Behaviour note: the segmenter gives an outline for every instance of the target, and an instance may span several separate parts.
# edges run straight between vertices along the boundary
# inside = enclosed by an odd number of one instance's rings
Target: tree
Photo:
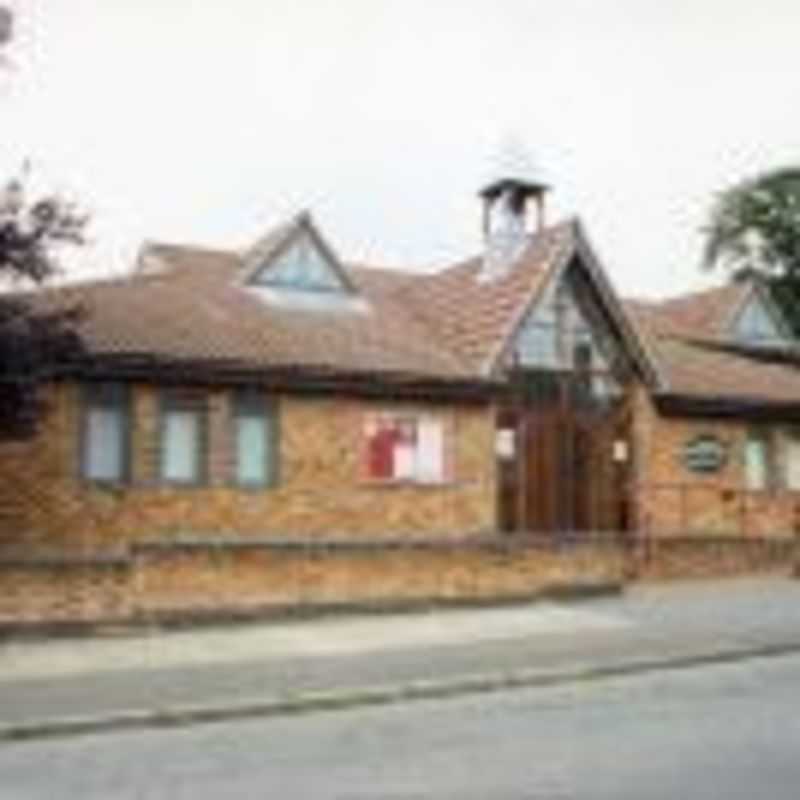
[[[0,296],[0,438],[16,437],[30,433],[44,409],[39,388],[55,366],[79,350],[80,344],[74,326],[83,314],[76,305],[56,305],[45,310],[36,301],[36,292],[18,293],[10,291]],[[12,179],[0,194],[0,276],[7,278],[10,284],[19,284],[34,289],[59,272],[55,253],[61,244],[82,244],[87,218],[79,213],[74,205],[56,196],[46,196],[28,203],[22,179]]]
[[[763,279],[796,332],[800,336],[800,167],[788,167],[768,171],[737,184],[718,195],[712,207],[709,223],[705,229],[706,237],[702,263],[708,268],[722,266],[730,270],[735,278],[752,274]]]

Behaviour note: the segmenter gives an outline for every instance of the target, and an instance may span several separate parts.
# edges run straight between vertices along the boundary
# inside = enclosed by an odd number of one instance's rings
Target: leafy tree
[[[0,194],[0,279],[6,278],[8,291],[0,295],[0,438],[16,437],[30,433],[43,409],[39,387],[50,374],[54,366],[79,349],[79,341],[74,328],[82,313],[78,306],[56,306],[46,309],[37,303],[35,289],[58,272],[56,252],[61,244],[81,244],[87,219],[73,205],[55,196],[45,196],[28,203],[22,179],[13,179]],[[33,290],[28,292],[12,292],[21,286]]]
[[[703,262],[706,267],[722,266],[728,268],[735,278],[750,275],[759,276],[764,280],[796,332],[800,335],[800,167],[789,167],[769,171],[735,185],[718,195],[712,208],[706,234]]]

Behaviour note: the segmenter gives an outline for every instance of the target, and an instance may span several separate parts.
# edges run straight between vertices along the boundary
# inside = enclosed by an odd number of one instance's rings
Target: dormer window
[[[267,263],[252,276],[251,284],[270,288],[304,292],[350,293],[350,289],[345,283],[332,261],[322,250],[307,231],[301,231],[284,249],[269,259]]]
[[[308,213],[304,212],[290,222],[270,232],[252,248],[247,257],[248,272],[243,285],[262,302],[281,309],[308,312],[355,313],[370,313],[370,307],[331,248],[324,239]]]
[[[787,338],[781,333],[781,327],[765,301],[758,294],[754,294],[741,311],[733,326],[733,336],[738,343],[748,345],[774,346],[784,344]]]

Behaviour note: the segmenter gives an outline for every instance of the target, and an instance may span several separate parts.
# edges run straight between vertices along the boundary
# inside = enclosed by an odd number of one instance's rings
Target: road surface
[[[163,798],[200,800],[250,798],[448,798],[470,800],[605,798],[612,800],[660,798],[762,798],[796,800],[800,783],[800,657],[784,657],[690,670],[617,678],[574,685],[300,716],[208,725],[176,730],[152,730],[0,745],[0,796],[1,800]]]

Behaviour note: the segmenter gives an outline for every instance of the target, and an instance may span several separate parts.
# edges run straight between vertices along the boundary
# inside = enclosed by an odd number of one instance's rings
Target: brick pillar
[[[231,470],[233,463],[233,441],[232,418],[230,404],[231,397],[229,392],[221,391],[214,391],[209,393],[207,410],[208,440],[208,475],[210,486],[215,487],[223,487],[229,484],[231,480]]]
[[[143,486],[153,485],[157,478],[160,416],[159,397],[158,391],[154,387],[137,385],[132,388],[132,413],[133,425],[132,448],[132,480],[134,485]]]

